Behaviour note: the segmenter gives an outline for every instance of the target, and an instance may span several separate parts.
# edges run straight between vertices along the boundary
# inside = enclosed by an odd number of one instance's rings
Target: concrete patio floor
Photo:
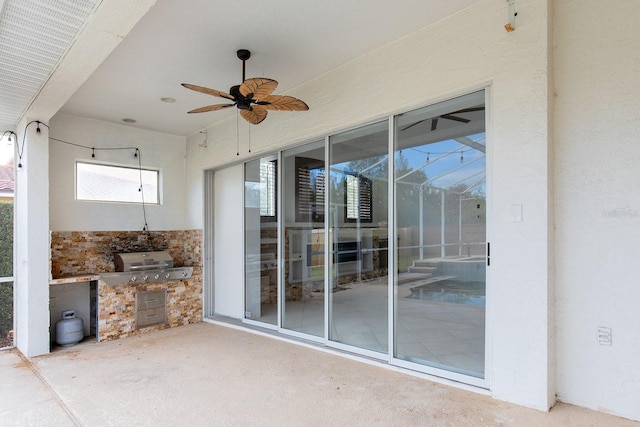
[[[0,426],[108,426],[112,425],[159,426],[332,426],[336,425],[357,426],[636,426],[640,423],[561,403],[547,413],[499,401],[484,395],[432,382],[423,378],[306,346],[219,324],[201,323],[103,343],[84,343],[28,360],[15,350],[0,351]]]

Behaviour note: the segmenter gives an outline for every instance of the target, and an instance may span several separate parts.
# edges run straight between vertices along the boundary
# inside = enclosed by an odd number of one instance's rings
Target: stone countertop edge
[[[53,279],[49,281],[49,285],[54,285],[74,283],[79,283],[92,281],[96,281],[100,279],[100,274],[84,274],[82,275],[78,275],[59,278]]]
[[[86,273],[84,274],[76,275],[57,278],[49,280],[49,285],[54,285],[76,283],[80,283],[100,280],[100,274],[96,273]],[[202,267],[199,266],[190,266],[196,271]]]

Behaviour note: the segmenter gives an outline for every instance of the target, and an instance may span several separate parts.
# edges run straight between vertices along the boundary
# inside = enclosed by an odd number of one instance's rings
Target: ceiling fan
[[[471,120],[463,117],[459,117],[458,115],[464,113],[479,111],[484,111],[486,107],[482,106],[480,107],[475,107],[467,108],[456,111],[438,116],[431,118],[431,131],[435,131],[437,128],[439,118],[460,122],[465,124],[470,122]],[[405,127],[400,131],[404,131],[425,121],[430,119],[422,119]]]
[[[181,84],[186,88],[210,95],[227,99],[233,103],[215,104],[202,107],[188,111],[188,113],[197,113],[221,110],[235,106],[240,110],[240,115],[251,124],[260,124],[267,116],[268,110],[291,111],[302,111],[310,109],[306,103],[296,98],[290,96],[272,95],[271,93],[276,89],[278,82],[272,79],[262,77],[245,79],[245,63],[251,56],[250,50],[241,49],[237,51],[237,57],[243,61],[242,77],[243,83],[230,88],[228,93],[205,87],[186,83]]]

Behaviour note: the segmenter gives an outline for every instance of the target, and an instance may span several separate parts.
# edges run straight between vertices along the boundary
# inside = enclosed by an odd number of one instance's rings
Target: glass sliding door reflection
[[[485,352],[486,226],[486,206],[485,121],[484,90],[398,116],[395,125],[395,202],[397,242],[396,255],[398,268],[395,279],[395,357],[420,364],[432,366],[484,379]]]
[[[330,272],[329,284],[330,290],[330,308],[329,339],[334,341],[372,351],[388,353],[388,173],[388,126],[386,121],[330,137],[329,219],[330,236],[328,249]]]
[[[245,318],[271,324],[277,326],[277,269],[278,265],[277,224],[277,160],[274,156],[257,159],[245,164]]]
[[[324,338],[324,294],[325,231],[324,227],[326,183],[325,164],[325,145],[323,140],[315,143],[285,151],[283,158],[284,168],[283,187],[284,231],[284,248],[285,270],[283,277],[283,301],[282,328]]]

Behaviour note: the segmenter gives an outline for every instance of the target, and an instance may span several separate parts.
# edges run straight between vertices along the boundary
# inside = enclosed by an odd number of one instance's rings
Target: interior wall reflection
[[[274,155],[250,161],[245,164],[245,311],[245,318],[270,324],[277,325],[278,281],[278,245],[277,200],[278,196],[277,174],[278,162]]]
[[[282,328],[319,337],[324,337],[325,294],[324,289],[325,236],[324,226],[326,187],[325,151],[324,140],[286,151],[283,154],[284,173],[283,194],[284,223],[284,258]]]

